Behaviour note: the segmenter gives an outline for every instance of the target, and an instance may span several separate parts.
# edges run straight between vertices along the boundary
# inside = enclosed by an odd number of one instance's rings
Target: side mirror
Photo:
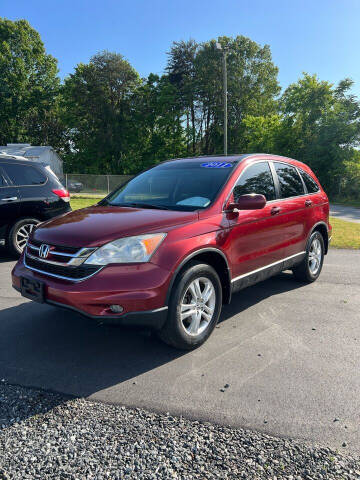
[[[260,194],[246,194],[239,196],[236,203],[229,203],[226,210],[230,212],[238,210],[252,210],[261,209],[265,207],[266,203],[266,199],[264,195]]]

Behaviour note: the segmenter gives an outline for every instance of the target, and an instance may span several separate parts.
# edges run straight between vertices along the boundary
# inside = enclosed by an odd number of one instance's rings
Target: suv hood
[[[57,245],[80,247],[96,247],[125,236],[129,236],[165,231],[170,227],[198,220],[198,212],[190,212],[110,206],[94,206],[68,213],[42,224],[35,231],[33,237],[36,241]]]

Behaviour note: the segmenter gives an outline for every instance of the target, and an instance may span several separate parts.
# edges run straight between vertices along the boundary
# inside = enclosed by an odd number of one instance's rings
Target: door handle
[[[279,214],[281,209],[279,208],[281,207],[273,207],[271,210],[271,215],[274,215]]]
[[[312,206],[312,203],[314,203],[310,200],[306,200],[305,202],[305,206],[308,207]]]
[[[18,197],[6,197],[1,199],[2,201],[11,202],[18,200]]]

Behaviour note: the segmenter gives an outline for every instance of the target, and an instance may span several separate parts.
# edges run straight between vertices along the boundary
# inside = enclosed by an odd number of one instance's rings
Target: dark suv
[[[14,255],[20,255],[26,244],[28,237],[35,225],[41,222],[70,211],[69,194],[49,168],[38,163],[27,160],[22,160],[6,155],[0,155],[0,245],[6,245]]]

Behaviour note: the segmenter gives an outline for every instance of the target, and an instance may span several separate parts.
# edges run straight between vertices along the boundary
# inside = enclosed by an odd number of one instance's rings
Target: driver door
[[[248,281],[254,276],[257,282],[270,273],[265,267],[277,263],[277,269],[284,256],[282,223],[277,200],[277,193],[272,171],[267,161],[260,161],[245,167],[234,187],[230,201],[235,203],[240,195],[253,193],[262,194],[266,197],[267,203],[263,209],[255,210],[243,210],[236,213],[227,214],[230,226],[232,277],[234,282],[239,282],[241,288],[255,282]]]

